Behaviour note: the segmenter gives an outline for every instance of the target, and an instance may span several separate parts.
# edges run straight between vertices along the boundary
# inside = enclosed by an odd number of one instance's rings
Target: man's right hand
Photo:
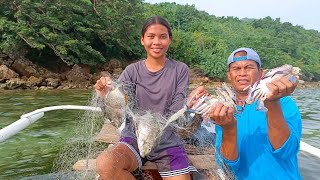
[[[233,115],[235,113],[235,109],[232,107],[228,107],[222,104],[223,103],[219,103],[216,105],[211,107],[210,112],[209,110],[208,116],[215,124],[219,125],[225,130],[235,130],[236,128],[236,120]]]
[[[93,86],[95,86],[95,90],[98,96],[103,97],[107,95],[112,88],[112,79],[109,77],[102,77],[98,80],[97,80],[96,84]]]

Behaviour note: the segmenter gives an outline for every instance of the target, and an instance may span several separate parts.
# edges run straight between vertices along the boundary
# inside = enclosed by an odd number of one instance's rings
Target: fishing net
[[[169,118],[172,122],[168,124],[168,118],[147,111],[143,113],[133,113],[134,106],[135,102],[133,89],[134,85],[125,85],[114,82],[113,86],[116,87],[104,99],[98,98],[94,92],[88,105],[96,107],[102,107],[102,111],[87,111],[82,115],[75,128],[70,130],[72,135],[66,141],[58,156],[54,162],[52,177],[54,179],[98,179],[98,175],[95,170],[95,163],[94,159],[101,153],[110,151],[114,152],[112,157],[110,166],[105,168],[117,168],[113,164],[129,163],[133,161],[128,158],[124,151],[114,149],[119,147],[110,145],[118,140],[120,131],[126,123],[126,119],[131,119],[134,126],[138,141],[140,152],[144,146],[146,152],[155,148],[161,136],[163,135],[164,129],[169,127],[175,129],[182,140],[189,156],[198,157],[202,157],[202,160],[194,160],[194,167],[200,167],[197,172],[193,173],[193,179],[233,179],[233,175],[230,171],[219,159],[214,158],[215,150],[215,137],[214,124],[210,123],[204,124],[200,115],[183,110],[177,113],[174,118]],[[140,169],[132,172],[136,179],[156,179],[154,172]],[[120,175],[112,174],[110,179],[119,179]],[[144,143],[155,144],[151,147],[146,147]],[[80,168],[75,168],[75,164],[78,164],[81,159]],[[207,163],[207,168],[202,165]],[[125,91],[126,96],[122,96]]]
[[[107,148],[108,144],[100,142],[95,140],[95,138],[100,131],[102,127],[105,122],[104,113],[97,111],[86,111],[80,118],[76,124],[74,129],[70,129],[72,132],[70,137],[66,141],[54,162],[52,172],[53,170],[53,179],[95,179],[96,173],[90,170],[89,167],[86,168],[82,171],[74,172],[72,166],[79,160],[84,160],[88,163],[83,165],[85,166],[89,166],[89,160],[96,158],[98,154],[106,148]],[[94,95],[93,95],[88,105],[96,106],[98,102],[98,98]]]

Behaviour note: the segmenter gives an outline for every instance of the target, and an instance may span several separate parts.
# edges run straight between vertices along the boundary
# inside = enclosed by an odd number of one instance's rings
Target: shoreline
[[[49,90],[47,91],[54,90],[94,90],[94,85],[90,85],[84,88],[79,87],[67,88],[48,88],[44,86],[36,88],[22,88],[10,89],[0,88],[0,92],[11,91],[22,91],[27,90],[44,91]],[[189,89],[192,90],[199,86],[204,86],[209,89],[211,89],[215,88],[219,86],[223,83],[228,83],[226,82],[220,82],[212,81],[208,80],[210,81],[191,81],[191,83],[189,85]],[[320,89],[320,82],[304,82],[298,84],[297,89]]]

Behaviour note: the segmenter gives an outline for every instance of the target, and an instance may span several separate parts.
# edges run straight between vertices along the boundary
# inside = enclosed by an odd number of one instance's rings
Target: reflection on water
[[[5,142],[0,144],[0,179],[18,179],[24,177],[47,177],[38,175],[50,173],[53,161],[66,138],[70,135],[70,131],[80,116],[85,112],[72,110],[48,112],[37,122]],[[53,91],[5,91],[1,92],[0,101],[0,129],[18,120],[21,115],[46,106],[63,105],[87,105],[91,95],[91,91],[83,91],[75,90],[59,91],[55,90]],[[297,89],[293,96],[299,107],[303,118],[303,133],[302,140],[320,149],[320,89]],[[299,153],[299,165],[303,179],[317,179],[320,175],[320,159],[303,152]]]

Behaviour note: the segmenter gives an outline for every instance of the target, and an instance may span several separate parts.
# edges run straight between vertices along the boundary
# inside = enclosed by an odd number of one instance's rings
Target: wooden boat
[[[200,154],[196,152],[196,147],[186,144],[185,147],[188,154],[188,158],[192,163],[195,168],[201,172],[197,175],[203,177],[200,179],[218,179],[218,176],[224,175],[220,172],[222,172],[216,164],[214,154],[214,148],[207,148],[204,154]],[[109,146],[113,144],[119,140],[119,136],[117,132],[115,127],[109,123],[105,123],[99,134],[96,137],[96,141],[104,142],[109,144]],[[96,167],[96,163],[95,159],[90,159],[88,160],[80,160],[76,162],[73,166],[73,170],[79,171],[90,170],[95,171]],[[155,163],[147,161],[141,168],[143,172],[152,175],[153,179],[162,179],[159,174],[156,167]]]

